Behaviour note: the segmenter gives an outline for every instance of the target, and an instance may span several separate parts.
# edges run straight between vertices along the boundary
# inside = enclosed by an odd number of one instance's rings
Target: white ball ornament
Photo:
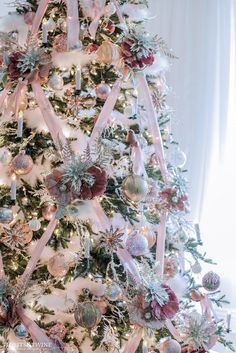
[[[63,78],[58,74],[54,73],[54,74],[50,76],[48,81],[48,85],[52,90],[59,91],[63,89],[64,83]]]
[[[7,165],[9,164],[12,158],[11,152],[5,147],[1,147],[3,148],[0,148],[0,163],[1,163],[6,166]]]
[[[142,235],[136,232],[129,236],[126,242],[126,247],[129,253],[133,256],[141,256],[147,254],[149,250],[148,249],[148,240]]]
[[[165,341],[161,344],[160,351],[162,353],[181,353],[181,345],[176,340],[172,339],[169,339]]]
[[[99,84],[96,88],[96,94],[98,98],[102,100],[106,100],[111,92],[111,89],[109,85],[103,82]]]
[[[170,148],[168,153],[167,156],[169,163],[173,165],[175,167],[181,168],[186,164],[187,158],[185,153],[175,146]]]
[[[31,230],[35,232],[39,230],[41,228],[41,224],[40,220],[35,217],[31,220],[30,220],[28,224]]]
[[[113,282],[109,285],[108,286],[106,290],[106,298],[111,301],[115,301],[119,299],[120,299],[122,293],[122,289],[120,287],[116,282]]]
[[[201,273],[202,269],[201,265],[197,260],[191,267],[192,271],[194,274],[198,274]]]

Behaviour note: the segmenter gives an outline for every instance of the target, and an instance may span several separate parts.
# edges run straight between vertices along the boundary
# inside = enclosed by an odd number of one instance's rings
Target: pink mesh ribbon
[[[68,50],[75,48],[78,45],[79,41],[79,34],[80,30],[79,21],[78,2],[78,0],[66,0],[67,8],[67,23],[68,43]]]
[[[21,277],[22,283],[27,283],[33,272],[42,253],[44,248],[50,239],[54,231],[57,224],[57,219],[56,221],[55,216],[49,223],[44,233],[38,242],[28,263],[24,272]]]
[[[126,344],[125,343],[124,351],[123,349],[122,353],[135,353],[137,350],[141,341],[143,334],[143,332],[141,328],[137,329],[136,328],[129,338]]]
[[[35,98],[42,113],[46,124],[51,135],[55,145],[57,145],[58,141],[58,137],[62,143],[66,143],[66,139],[63,133],[59,122],[59,118],[56,115],[51,104],[47,98],[46,97],[42,88],[40,84],[36,82],[35,82],[31,84],[35,97]]]
[[[40,25],[47,9],[48,4],[50,0],[41,0],[39,3],[34,19],[31,29],[31,34],[34,36],[36,36],[38,33]]]
[[[156,260],[159,264],[158,269],[158,273],[157,271],[158,276],[162,277],[164,272],[164,259],[165,249],[166,229],[166,217],[167,217],[166,213],[160,215],[160,222],[158,228],[158,235],[156,245]]]
[[[24,325],[29,333],[34,343],[36,343],[37,347],[40,351],[46,351],[52,353],[62,353],[61,349],[48,337],[38,325],[27,316],[22,308],[18,307],[17,309],[17,313],[21,321]]]
[[[95,40],[97,30],[98,28],[100,19],[104,13],[105,6],[106,2],[106,0],[101,0],[97,1],[94,1],[92,5],[91,3],[92,9],[91,7],[92,12],[91,17],[92,17],[92,21],[89,27],[89,32],[93,40],[94,38]]]
[[[164,156],[164,152],[160,130],[158,125],[157,116],[153,103],[152,99],[146,78],[144,72],[136,72],[135,75],[137,81],[137,85],[139,96],[143,98],[143,102],[146,112],[148,118],[149,126],[149,130],[152,137],[155,153],[160,165],[160,169],[165,182],[167,178],[167,170]]]
[[[111,92],[104,105],[100,114],[99,115],[94,127],[90,138],[90,142],[93,143],[99,136],[99,135],[105,127],[106,126],[119,95],[121,88],[122,83],[124,79],[125,78],[119,78],[115,83],[112,88]]]

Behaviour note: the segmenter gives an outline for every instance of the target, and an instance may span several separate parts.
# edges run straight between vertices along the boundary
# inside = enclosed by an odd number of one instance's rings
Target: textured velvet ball
[[[76,308],[74,315],[76,323],[80,326],[87,329],[91,329],[98,325],[99,322],[101,321],[102,315],[100,307],[94,302],[90,301],[87,302],[81,303],[79,303]]]
[[[169,339],[167,340],[161,344],[161,353],[181,353],[181,345],[176,340],[172,339]]]
[[[122,185],[122,189],[124,194],[130,201],[135,202],[139,202],[145,199],[147,195],[148,191],[148,184],[143,178],[143,177],[136,175],[129,175],[124,181]]]
[[[202,280],[202,284],[205,290],[210,291],[215,291],[219,288],[220,284],[220,276],[214,272],[213,271],[209,271],[211,272],[206,273],[203,278]]]
[[[16,175],[25,175],[29,173],[32,169],[34,164],[32,159],[31,156],[27,155],[23,152],[21,152],[15,157],[13,159],[11,163],[11,168]]]
[[[134,234],[129,236],[126,242],[126,247],[129,252],[132,256],[140,256],[145,255],[148,251],[148,242],[146,238],[138,233],[136,233]]]
[[[3,207],[0,207],[0,223],[8,223],[12,222],[14,217],[13,216],[13,211],[11,209]]]

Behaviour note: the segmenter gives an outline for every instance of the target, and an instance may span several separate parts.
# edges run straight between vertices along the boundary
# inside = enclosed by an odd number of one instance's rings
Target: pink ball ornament
[[[59,253],[55,255],[48,261],[47,268],[49,273],[54,277],[62,277],[66,275],[70,267],[70,265],[66,258],[64,254],[60,253]]]
[[[19,176],[28,174],[32,169],[34,164],[32,158],[23,151],[18,154],[18,155],[14,157],[11,163],[11,168],[16,175],[20,175]]]
[[[172,339],[168,339],[162,343],[160,347],[160,352],[163,353],[181,353],[181,345],[176,340]]]
[[[126,242],[126,247],[129,252],[132,256],[141,256],[146,254],[147,252],[148,254],[148,242],[146,238],[142,235],[136,232],[129,236]]]
[[[220,284],[220,276],[214,272],[212,271],[210,271],[203,276],[202,280],[202,284],[205,290],[210,291],[215,291],[219,288]]]
[[[103,83],[103,82],[99,84],[96,88],[96,94],[98,98],[102,100],[106,100],[108,97],[111,91],[111,89],[109,85],[105,83]]]

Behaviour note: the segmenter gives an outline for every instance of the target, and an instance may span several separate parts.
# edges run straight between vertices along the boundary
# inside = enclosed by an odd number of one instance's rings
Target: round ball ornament
[[[7,165],[9,164],[12,158],[11,152],[5,147],[1,147],[3,148],[0,148],[0,163],[1,163],[6,166]]]
[[[58,91],[62,90],[64,86],[64,82],[62,77],[58,74],[54,73],[54,74],[50,76],[48,82],[48,86],[53,90]]]
[[[145,199],[148,193],[148,184],[143,178],[143,177],[136,175],[129,175],[124,181],[122,185],[123,192],[124,194],[130,201],[135,202],[139,202]]]
[[[28,224],[23,223],[19,222],[14,225],[14,237],[17,241],[17,238],[19,238],[20,242],[21,243],[25,245],[30,243],[33,237],[33,233]]]
[[[106,294],[106,298],[111,301],[115,301],[119,300],[122,294],[122,290],[119,285],[115,282],[112,282],[111,284],[107,286],[105,294]]]
[[[126,247],[129,252],[132,256],[141,256],[146,254],[147,252],[148,254],[148,242],[146,238],[142,235],[138,233],[133,233],[135,234],[130,235],[127,240],[126,243]]]
[[[70,267],[70,265],[64,254],[60,253],[59,253],[55,255],[48,261],[47,268],[49,273],[54,277],[62,277],[66,275]]]
[[[50,203],[45,203],[42,208],[42,215],[44,219],[45,220],[50,221],[54,216],[57,209],[55,205]]]
[[[210,291],[215,291],[219,288],[220,284],[220,276],[214,272],[212,271],[210,271],[203,276],[202,280],[202,284],[205,290]]]
[[[120,47],[117,45],[109,41],[106,41],[102,43],[102,45],[98,48],[97,52],[97,56],[98,60],[99,61],[105,64],[111,65],[111,64],[115,65],[116,64],[120,61],[121,57]]]
[[[11,209],[3,207],[0,207],[0,223],[2,223],[6,224],[12,222],[14,217],[13,215],[13,211]]]
[[[104,25],[104,29],[107,33],[112,34],[115,32],[116,27],[114,22],[110,20]]]
[[[21,338],[25,338],[28,334],[28,333],[24,325],[22,324],[20,324],[16,326],[15,329],[15,333],[17,337]]]
[[[87,302],[81,303],[79,303],[76,308],[74,315],[76,323],[80,326],[87,329],[91,329],[98,325],[99,322],[101,321],[102,315],[100,307],[94,302],[90,301]]]
[[[160,352],[163,353],[181,353],[181,345],[176,340],[172,339],[168,339],[162,343],[160,347]]]
[[[98,98],[102,100],[106,100],[111,92],[111,89],[109,85],[103,82],[99,84],[96,88],[96,94]]]
[[[30,11],[24,14],[24,20],[27,25],[30,26],[32,25],[35,17],[35,12],[31,11]]]
[[[116,13],[116,8],[114,3],[112,2],[111,2],[105,6],[105,9],[104,14],[106,17],[110,17],[114,14]]]
[[[140,231],[140,234],[144,236],[147,239],[148,243],[149,250],[150,249],[155,245],[157,236],[156,236],[155,232],[151,231],[150,229],[146,230],[144,229],[148,227],[142,227]]]
[[[23,151],[18,154],[18,155],[14,157],[11,163],[11,167],[14,173],[19,176],[28,174],[32,169],[34,164],[32,158]]]
[[[0,302],[0,325],[5,325],[7,321],[8,315],[9,303],[4,301],[3,300],[1,304]]]
[[[28,224],[31,230],[35,232],[39,230],[41,228],[41,224],[40,220],[35,217],[31,220],[30,220]]]
[[[174,167],[178,167],[181,168],[186,164],[187,158],[185,153],[178,148],[170,148],[168,155],[168,160]]]
[[[191,269],[194,274],[198,274],[201,273],[202,269],[201,265],[197,260],[191,267]]]

